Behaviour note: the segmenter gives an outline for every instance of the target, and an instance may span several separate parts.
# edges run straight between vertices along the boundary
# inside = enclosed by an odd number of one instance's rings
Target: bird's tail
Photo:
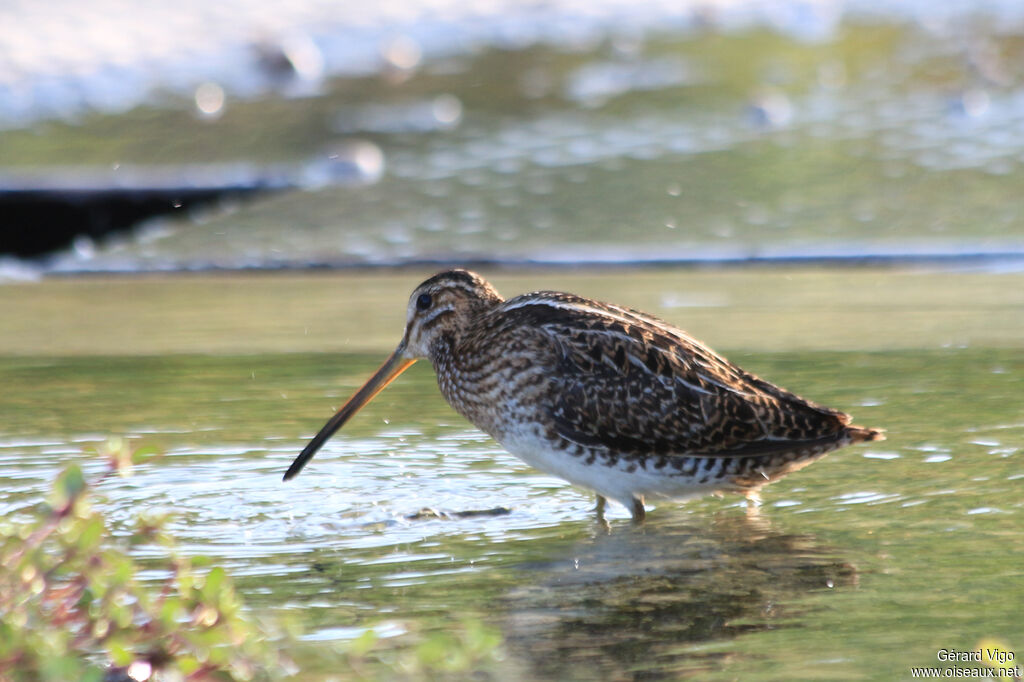
[[[887,439],[883,430],[879,429],[867,428],[856,425],[850,425],[846,427],[846,435],[850,438],[853,443],[869,441],[878,441]]]

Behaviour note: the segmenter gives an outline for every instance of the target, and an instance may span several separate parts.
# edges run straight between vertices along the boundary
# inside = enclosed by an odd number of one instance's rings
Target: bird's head
[[[404,358],[412,361],[423,358],[433,359],[446,347],[451,347],[476,316],[504,300],[491,284],[475,273],[461,269],[442,272],[423,282],[411,294],[408,305],[405,332],[402,340],[395,352]]]
[[[424,358],[434,359],[457,342],[460,334],[471,322],[475,316],[504,300],[486,280],[473,272],[457,269],[440,273],[426,280],[415,289],[409,299],[405,329],[402,339],[393,353],[366,383],[351,397],[310,442],[291,465],[284,477],[286,481],[296,476],[330,436],[339,429],[360,409],[417,360]]]

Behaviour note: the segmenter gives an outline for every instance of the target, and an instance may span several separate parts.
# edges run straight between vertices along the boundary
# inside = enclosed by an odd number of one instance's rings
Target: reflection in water
[[[535,577],[504,596],[508,612],[505,628],[511,652],[531,664],[538,677],[556,679],[592,677],[599,671],[604,680],[639,676],[669,678],[702,670],[729,656],[728,648],[705,651],[693,645],[764,630],[800,626],[800,610],[789,607],[802,593],[857,584],[857,569],[807,535],[778,532],[765,519],[731,514],[708,520],[664,514],[639,527],[622,526],[572,547],[566,558],[524,567]]]

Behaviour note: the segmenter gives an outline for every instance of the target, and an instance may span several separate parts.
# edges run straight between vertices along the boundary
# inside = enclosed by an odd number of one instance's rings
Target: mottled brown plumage
[[[597,492],[600,510],[607,496],[628,506],[636,520],[644,516],[644,495],[679,497],[701,492],[737,491],[753,499],[762,486],[806,465],[830,451],[855,442],[882,439],[881,431],[850,425],[850,416],[801,398],[739,368],[681,330],[645,313],[564,293],[541,291],[504,300],[485,279],[463,269],[437,274],[416,288],[410,299],[405,334],[394,354],[308,445],[285,475],[286,480],[296,475],[329,436],[416,359],[427,358],[433,364],[442,394],[457,411],[527,463]]]

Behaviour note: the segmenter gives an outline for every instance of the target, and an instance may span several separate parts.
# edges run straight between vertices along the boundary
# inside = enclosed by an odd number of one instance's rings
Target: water
[[[371,629],[394,652],[477,619],[501,635],[500,679],[908,679],[911,666],[936,665],[939,648],[967,650],[992,637],[1024,656],[1022,549],[1024,310],[1020,2],[717,3],[679,9],[660,3],[391,3],[370,9],[349,4],[236,2],[133,9],[98,1],[40,15],[24,1],[0,8],[0,162],[4,176],[99,168],[110,178],[148,165],[200,163],[295,168],[356,147],[380,162],[369,186],[340,188],[309,177],[305,189],[148,222],[133,233],[75,247],[41,262],[0,261],[0,511],[10,518],[26,516],[67,461],[96,474],[103,466],[89,451],[114,435],[165,454],[102,486],[100,504],[119,533],[139,510],[167,510],[183,550],[227,567],[254,612],[299,616],[303,677],[344,676],[339,648]],[[297,480],[284,484],[280,475],[309,438],[400,339],[407,293],[442,261],[506,263],[484,271],[506,295],[543,288],[567,290],[644,309],[676,322],[753,372],[888,431],[888,441],[842,450],[770,487],[756,518],[735,498],[656,503],[641,528],[613,505],[610,531],[593,520],[593,497],[522,465],[445,406],[427,366],[414,366],[331,441]],[[449,514],[501,506],[508,515],[414,519],[425,507]],[[734,267],[620,267],[628,263],[724,263]],[[303,269],[340,265],[343,271],[241,273],[238,269]],[[879,256],[894,267],[862,267]]]
[[[83,165],[103,168],[103,178],[151,164],[294,164],[296,168],[358,145],[377,159],[371,187],[340,187],[310,176],[304,190],[153,221],[136,232],[96,244],[86,242],[33,267],[38,272],[129,271],[341,266],[451,261],[570,263],[918,255],[1006,254],[1019,269],[1024,237],[1020,222],[1024,115],[1016,33],[1020,12],[1000,5],[922,17],[903,4],[879,4],[875,13],[838,12],[824,33],[812,39],[737,2],[744,21],[729,21],[730,11],[680,26],[647,7],[635,10],[647,26],[633,31],[599,11],[589,40],[571,41],[564,32],[510,46],[493,37],[445,54],[424,50],[414,68],[396,70],[384,61],[360,76],[340,71],[311,95],[296,99],[274,89],[236,96],[225,75],[226,102],[219,118],[196,115],[194,98],[159,98],[122,112],[96,111],[68,124],[44,117],[0,133],[0,163],[10,171]],[[779,13],[799,18],[802,5],[779,4]],[[515,12],[487,20],[516,26]]]
[[[256,98],[274,91],[296,99],[321,95],[330,78],[413,71],[424,63],[464,55],[485,46],[517,51],[538,44],[581,52],[610,35],[629,40],[660,32],[690,33],[711,27],[728,32],[764,25],[794,39],[814,42],[834,37],[843,18],[883,18],[888,21],[923,23],[935,31],[975,14],[1007,24],[1021,21],[1021,12],[1016,3],[999,0],[943,3],[941,9],[915,0],[854,0],[821,4],[798,2],[726,2],[680,3],[559,0],[536,5],[500,0],[467,4],[448,0],[393,0],[379,5],[359,6],[303,0],[283,5],[262,0],[230,0],[215,6],[191,0],[172,5],[93,0],[85,4],[58,0],[45,12],[26,0],[14,0],[3,5],[0,26],[0,126],[18,126],[43,118],[77,119],[93,111],[122,111],[172,95],[194,96],[202,115],[215,118],[224,112],[210,103],[228,98]],[[640,86],[676,81],[669,69],[668,76],[638,79]]]
[[[398,336],[369,329],[373,349],[335,353],[375,312],[341,296],[331,310],[346,331],[312,339],[293,326],[292,336],[306,352],[268,352],[253,324],[279,325],[276,309],[255,304],[277,288],[298,302],[328,291],[373,291],[399,308],[419,276],[238,277],[106,281],[106,305],[128,314],[146,309],[158,291],[173,318],[176,297],[243,289],[220,302],[225,327],[245,328],[232,353],[209,355],[191,345],[224,337],[224,327],[181,336],[184,353],[89,355],[74,350],[76,341],[51,327],[58,344],[50,355],[17,353],[10,338],[0,368],[5,390],[0,401],[0,509],[13,518],[35,505],[54,473],[71,460],[96,473],[103,465],[82,451],[114,434],[155,446],[166,454],[139,466],[132,477],[104,482],[101,506],[119,529],[140,509],[170,511],[171,529],[187,553],[211,556],[238,578],[241,593],[255,610],[301,612],[306,674],[328,673],[338,664],[335,646],[372,628],[399,650],[410,633],[443,632],[472,616],[501,633],[504,676],[531,679],[673,679],[690,674],[705,679],[907,679],[910,666],[934,664],[938,648],[969,649],[988,636],[1021,647],[1019,558],[1024,550],[1021,453],[1024,446],[1024,357],[1018,343],[996,332],[1018,329],[1020,275],[843,270],[819,273],[789,323],[729,344],[734,331],[785,313],[794,300],[758,301],[761,295],[814,274],[796,270],[576,274],[538,272],[494,278],[510,294],[529,282],[591,292],[598,281],[627,303],[662,300],[649,308],[705,336],[747,368],[809,397],[854,412],[859,423],[888,429],[888,441],[844,449],[768,488],[759,516],[749,517],[739,497],[656,503],[643,527],[631,526],[626,509],[612,505],[610,532],[593,520],[593,497],[527,467],[463,421],[440,398],[429,366],[416,365],[332,439],[297,480],[283,484],[281,474],[311,434],[377,366]],[[901,333],[870,335],[871,326],[842,327],[833,338],[812,335],[799,350],[777,350],[776,343],[795,325],[817,326],[830,287],[849,290],[854,310],[863,291],[896,281],[909,293],[897,306],[872,293],[880,326],[902,320]],[[977,336],[961,326],[959,296],[978,299],[988,296]],[[67,306],[80,294],[75,285],[47,282],[7,286],[21,295],[40,287]],[[448,513],[508,506],[507,516],[411,520],[424,507]],[[14,329],[28,326],[10,296],[0,302]],[[749,276],[762,282],[764,291],[741,285]],[[240,303],[248,314],[234,319],[228,312]],[[951,331],[969,344],[946,345]],[[683,295],[698,305],[679,307]]]

